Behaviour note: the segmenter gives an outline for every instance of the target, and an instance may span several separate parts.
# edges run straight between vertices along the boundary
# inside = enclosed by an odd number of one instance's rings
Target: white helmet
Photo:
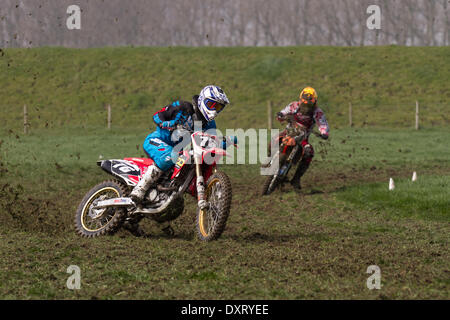
[[[213,120],[217,115],[217,114],[221,112],[229,102],[229,101],[226,95],[220,87],[212,85],[207,85],[209,86],[204,87],[200,93],[198,100],[198,107],[200,111],[204,117],[208,122]]]

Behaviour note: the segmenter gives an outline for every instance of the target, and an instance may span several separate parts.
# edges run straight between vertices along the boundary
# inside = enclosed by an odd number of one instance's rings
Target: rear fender
[[[125,160],[114,159],[112,160],[103,160],[96,163],[106,172],[112,175],[122,181],[126,184],[130,186],[135,186],[139,182],[139,178],[141,175],[141,169],[135,164],[129,161]]]

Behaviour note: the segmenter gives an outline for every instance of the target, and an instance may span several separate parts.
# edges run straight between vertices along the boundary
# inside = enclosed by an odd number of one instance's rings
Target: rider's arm
[[[215,120],[213,120],[211,121],[206,123],[203,128],[203,131],[211,135],[216,136],[217,134],[216,128],[217,130],[217,128]],[[226,149],[226,142],[224,141],[222,141],[222,148],[225,149]]]
[[[216,136],[217,134],[216,128],[217,130],[217,128],[215,120],[213,120],[211,121],[206,123],[203,128],[203,131],[211,135]],[[225,149],[226,149],[227,146],[225,141],[222,141],[222,148]]]
[[[180,107],[180,103],[177,101],[172,104],[165,107],[153,115],[153,121],[162,129],[172,130],[176,128],[177,124],[181,123],[185,117]]]
[[[317,125],[322,138],[324,139],[328,139],[329,133],[329,126],[325,116],[323,112],[320,108],[316,108],[315,112],[314,113],[314,119]]]
[[[217,129],[215,120],[213,120],[209,122],[204,126],[203,131],[206,132],[211,135],[216,136],[217,134],[216,128]],[[237,137],[233,136],[228,137],[228,140],[224,135],[222,142],[222,149],[225,149],[231,144],[237,145]]]
[[[288,115],[294,114],[296,112],[295,107],[293,104],[294,103],[291,103],[288,105],[283,109],[279,112],[277,114],[277,120],[282,121]]]

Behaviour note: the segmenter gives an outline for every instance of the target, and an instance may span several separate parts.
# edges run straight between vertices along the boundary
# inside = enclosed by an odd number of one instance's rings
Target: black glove
[[[327,140],[329,136],[327,135],[329,134],[321,134],[321,138],[325,140]]]
[[[283,119],[285,117],[283,113],[279,112],[275,115],[277,115],[277,118]]]

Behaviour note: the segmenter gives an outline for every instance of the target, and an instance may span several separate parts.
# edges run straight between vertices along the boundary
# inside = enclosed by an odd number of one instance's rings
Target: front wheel
[[[261,191],[261,195],[268,195],[272,193],[279,185],[281,180],[284,179],[285,175],[280,176],[277,174],[278,175],[273,175],[267,176],[266,180],[262,187]],[[280,155],[278,160],[277,155],[275,156],[273,161],[271,162],[278,161],[280,167],[284,166],[287,157],[285,153]]]
[[[225,228],[230,211],[232,196],[232,189],[230,179],[225,173],[217,171],[208,179],[205,193],[206,199],[205,199],[209,204],[208,208],[202,210],[198,208],[197,211],[197,219],[196,221],[198,237],[203,241],[211,241],[219,238]]]
[[[279,180],[277,175],[267,176],[265,183],[263,185],[261,194],[264,195],[268,195],[272,193],[278,185],[279,184]]]
[[[78,208],[75,217],[75,228],[78,234],[83,237],[95,237],[110,233],[110,234],[116,232],[122,225],[126,217],[126,209],[115,207],[99,209],[94,208],[99,201],[125,196],[127,192],[125,185],[118,181],[113,180],[111,181],[104,181],[93,188],[85,195]]]

